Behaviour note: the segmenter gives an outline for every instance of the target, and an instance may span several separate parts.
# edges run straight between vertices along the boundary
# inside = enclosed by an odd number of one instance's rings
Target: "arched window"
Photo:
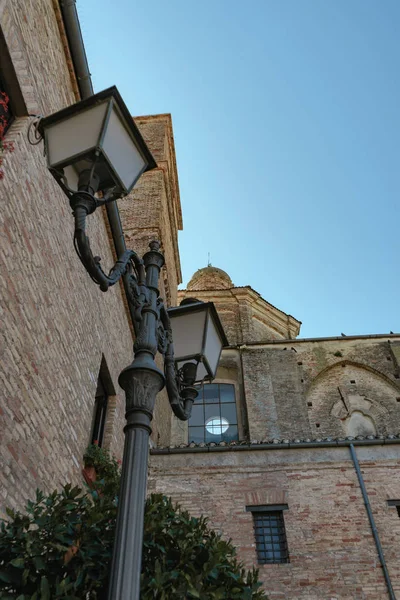
[[[189,443],[214,442],[226,441],[227,442],[238,440],[238,426],[235,393],[235,388],[233,384],[214,383],[212,384],[205,384],[199,388],[199,394],[193,406],[192,415],[189,421]]]

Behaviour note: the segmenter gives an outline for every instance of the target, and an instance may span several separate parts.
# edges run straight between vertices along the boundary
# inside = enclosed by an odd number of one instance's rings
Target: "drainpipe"
[[[85,99],[91,96],[94,92],[79,21],[76,6],[76,0],[60,0],[60,6],[76,75],[81,98]],[[107,214],[115,250],[117,257],[121,256],[126,249],[125,240],[121,223],[120,216],[116,201],[106,204]],[[123,275],[123,281],[125,292],[128,299],[128,275]],[[128,302],[128,306],[131,317],[131,322],[136,334],[135,322],[133,318],[133,309]]]
[[[384,575],[390,600],[396,600],[389,573],[387,567],[377,529],[375,523],[368,496],[359,464],[356,452],[353,444],[350,444],[350,451],[352,459],[357,475],[370,524],[375,543]]]
[[[242,352],[246,346],[239,346],[240,367],[241,371],[242,396],[243,398],[242,408],[244,427],[244,432],[245,436],[250,443],[250,430],[248,414],[248,410],[246,392],[244,374],[244,368]]]
[[[85,50],[78,16],[76,6],[76,0],[60,0],[60,6],[63,18],[64,24],[76,75],[79,89],[82,99],[88,98],[94,93]]]

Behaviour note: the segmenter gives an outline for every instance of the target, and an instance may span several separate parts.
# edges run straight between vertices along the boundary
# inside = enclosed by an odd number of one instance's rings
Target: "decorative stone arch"
[[[311,431],[317,436],[370,435],[392,433],[400,428],[400,413],[396,400],[399,396],[399,387],[385,375],[370,366],[354,361],[344,360],[331,365],[320,372],[311,383],[306,393],[306,400]]]
[[[360,368],[369,371],[377,376],[381,378],[394,388],[398,392],[400,392],[400,385],[398,385],[383,373],[375,369],[369,365],[364,363],[359,362],[346,359],[345,360],[339,361],[327,366],[318,373],[310,383],[306,391],[306,395],[310,392],[314,385],[318,383],[319,379],[324,376],[327,372],[336,367],[340,365],[343,368],[347,366],[352,366]]]

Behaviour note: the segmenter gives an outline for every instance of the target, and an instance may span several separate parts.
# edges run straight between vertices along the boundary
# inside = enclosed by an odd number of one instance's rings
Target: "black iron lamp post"
[[[159,295],[158,284],[160,271],[165,261],[157,241],[150,242],[150,249],[142,259],[132,250],[126,250],[107,275],[103,270],[98,257],[93,255],[85,230],[86,218],[99,206],[128,194],[142,173],[157,166],[116,88],[112,87],[76,104],[40,120],[36,130],[44,139],[49,169],[69,198],[75,220],[74,243],[79,257],[94,282],[105,291],[127,273],[129,277],[128,300],[133,309],[136,338],[134,345],[134,361],[120,373],[119,382],[126,395],[126,412],[125,441],[115,541],[109,592],[109,600],[137,600],[140,596],[140,581],[143,535],[143,525],[151,422],[157,393],[166,385],[171,408],[179,419],[188,420],[197,392],[194,385],[215,377],[222,348],[227,341],[213,303],[203,303],[195,300],[177,308],[166,309]],[[158,350],[164,357],[164,373],[156,366],[154,358]]]

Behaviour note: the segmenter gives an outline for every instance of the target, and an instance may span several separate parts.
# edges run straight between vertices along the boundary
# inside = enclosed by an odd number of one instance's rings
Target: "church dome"
[[[187,290],[214,290],[229,289],[234,287],[231,279],[227,273],[221,269],[211,266],[207,266],[207,267],[197,270],[187,285]]]

